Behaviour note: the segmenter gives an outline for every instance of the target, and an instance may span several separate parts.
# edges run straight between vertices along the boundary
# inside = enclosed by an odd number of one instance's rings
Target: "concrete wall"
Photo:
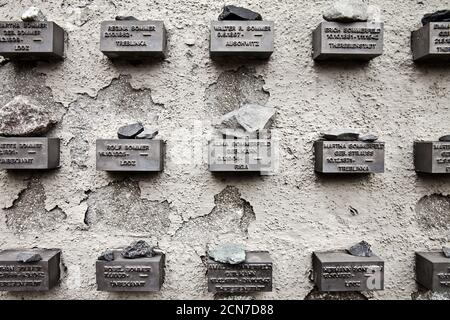
[[[63,250],[64,272],[60,287],[45,294],[0,293],[1,299],[40,298],[141,298],[145,299],[214,298],[207,290],[203,259],[207,246],[229,241],[239,242],[249,249],[269,250],[275,262],[273,292],[243,297],[267,299],[339,298],[366,299],[446,298],[419,291],[414,279],[413,251],[439,248],[450,241],[450,180],[444,177],[422,178],[414,173],[412,149],[414,139],[435,139],[449,131],[450,64],[439,64],[420,67],[411,62],[410,31],[419,28],[422,14],[449,7],[449,1],[377,0],[370,3],[381,8],[385,25],[385,54],[366,65],[342,63],[315,64],[311,58],[311,31],[322,21],[321,14],[331,1],[285,0],[237,1],[233,3],[259,11],[265,19],[276,21],[275,53],[269,61],[260,63],[214,63],[208,56],[209,20],[216,20],[225,2],[208,0],[158,1],[57,0],[35,1],[0,0],[1,20],[18,20],[25,7],[36,5],[67,31],[66,59],[60,63],[15,64],[3,62],[0,68],[0,103],[5,104],[18,94],[30,95],[61,116],[60,121],[48,135],[62,138],[62,167],[56,171],[27,173],[0,172],[0,247],[57,247]],[[207,168],[207,141],[213,136],[210,123],[243,102],[254,102],[274,107],[278,112],[274,127],[275,134],[280,140],[280,168],[275,176],[230,177],[210,174]],[[385,290],[374,294],[317,295],[308,279],[312,251],[345,248],[363,239],[372,244],[374,251],[386,261]],[[105,248],[128,244],[137,238],[158,244],[167,252],[166,280],[161,293],[144,295],[100,293],[96,291],[94,261]],[[331,127],[357,127],[378,132],[386,145],[386,173],[367,177],[318,177],[313,170],[313,141],[319,138],[320,132]],[[159,175],[113,175],[95,171],[95,139],[115,137],[118,126],[138,120],[148,124],[155,113],[159,115],[160,137],[167,141],[166,169]],[[111,63],[99,50],[100,21],[114,18],[117,13],[165,21],[169,38],[169,55],[162,63],[136,65]]]

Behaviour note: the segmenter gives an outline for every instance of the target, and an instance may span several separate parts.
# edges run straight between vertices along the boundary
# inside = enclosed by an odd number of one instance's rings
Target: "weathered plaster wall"
[[[414,139],[434,139],[449,131],[450,65],[439,64],[421,67],[412,64],[409,43],[411,30],[418,28],[423,13],[450,7],[449,1],[381,0],[370,2],[381,8],[385,23],[385,54],[366,65],[339,63],[314,64],[311,58],[311,33],[321,20],[321,13],[332,1],[285,0],[233,1],[262,13],[265,19],[276,21],[276,51],[269,61],[260,63],[213,63],[208,56],[209,21],[216,19],[226,1],[197,0],[150,1],[64,0],[26,1],[2,0],[0,4],[0,17],[4,20],[17,20],[25,7],[36,5],[67,31],[66,59],[62,63],[20,65],[4,62],[0,67],[0,103],[5,104],[18,94],[30,95],[62,116],[61,121],[48,135],[62,138],[62,168],[56,171],[29,173],[0,172],[0,247],[58,247],[62,249],[65,269],[60,287],[44,294],[0,293],[1,299],[60,298],[140,298],[144,299],[215,298],[207,292],[203,258],[207,244],[215,245],[225,241],[238,241],[248,248],[269,250],[275,262],[273,292],[253,296],[262,299],[333,298],[316,294],[308,278],[312,251],[345,248],[363,239],[371,243],[375,252],[386,260],[385,291],[367,295],[341,295],[340,298],[403,299],[444,297],[417,292],[413,269],[414,251],[439,248],[450,241],[450,179],[418,177],[413,170],[412,145]],[[217,117],[238,107],[240,102],[255,102],[275,107],[278,113],[274,129],[280,140],[280,167],[277,175],[241,177],[213,176],[207,171],[206,144],[212,133],[210,123]],[[166,281],[161,293],[140,295],[96,292],[94,265],[98,254],[108,247],[120,246],[141,238],[159,244],[167,253]],[[314,174],[312,147],[320,132],[331,127],[366,128],[378,132],[387,145],[386,173],[368,177],[348,178],[320,177]],[[166,169],[163,173],[155,175],[111,175],[95,171],[95,138],[114,138],[118,126],[137,120],[147,123],[159,114],[160,136],[167,141]],[[111,63],[99,50],[99,29],[101,20],[112,19],[117,13],[165,21],[169,39],[169,56],[161,63],[135,65]]]

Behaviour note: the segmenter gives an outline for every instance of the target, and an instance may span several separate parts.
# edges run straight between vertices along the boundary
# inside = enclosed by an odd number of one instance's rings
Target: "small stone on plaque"
[[[359,0],[337,0],[329,10],[324,13],[323,18],[328,21],[344,23],[359,22],[366,22],[368,19],[368,6],[363,1]]]
[[[42,258],[40,254],[31,252],[21,252],[17,254],[17,258],[16,259],[18,262],[27,263],[37,262],[42,260]]]
[[[158,130],[153,128],[151,129],[144,129],[144,131],[143,131],[136,136],[136,139],[151,139],[155,138],[158,134]]]
[[[35,7],[29,7],[22,15],[21,19],[26,22],[45,21],[47,20],[45,16],[39,8]]]
[[[374,141],[378,140],[378,136],[375,134],[370,133],[360,136],[359,137],[359,141],[368,142],[376,142]]]
[[[248,9],[232,5],[228,5],[223,8],[223,12],[219,15],[218,20],[220,21],[231,20],[252,21],[258,20],[262,20],[262,16],[258,13]]]
[[[246,253],[244,249],[240,246],[236,244],[224,244],[208,252],[208,256],[212,259],[217,262],[228,264],[239,264],[245,261],[246,257]]]
[[[444,142],[450,142],[450,135],[443,135],[445,136],[441,136],[439,139],[439,141]]]
[[[144,126],[139,122],[137,123],[136,123],[120,127],[118,130],[118,138],[121,139],[135,139],[137,135],[144,131]]]
[[[448,247],[444,246],[443,248],[442,246],[442,251],[445,256],[445,257],[450,258],[450,247]]]
[[[117,21],[138,21],[138,19],[132,16],[116,16],[115,19]]]
[[[424,26],[431,22],[450,22],[450,10],[441,10],[433,13],[425,14],[421,21]]]
[[[129,259],[135,259],[139,258],[150,257],[149,258],[154,256],[153,248],[148,245],[145,241],[141,240],[134,242],[131,245],[124,248],[121,254],[124,258]]]
[[[356,244],[349,249],[347,250],[351,255],[359,257],[370,257],[374,254],[373,253],[371,249],[371,245],[365,241],[361,241],[360,243]]]
[[[105,261],[109,261],[107,262],[114,261],[114,251],[110,249],[107,249],[106,251],[101,254],[98,258],[98,260]]]
[[[335,129],[323,133],[322,136],[324,140],[331,141],[356,141],[359,139],[359,135],[360,135],[359,131],[352,129]]]

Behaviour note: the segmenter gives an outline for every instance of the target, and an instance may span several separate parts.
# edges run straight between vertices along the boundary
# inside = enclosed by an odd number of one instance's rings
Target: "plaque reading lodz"
[[[35,249],[17,250],[4,250],[0,251],[0,291],[48,291],[59,283],[60,276],[60,261],[61,251],[58,249]],[[22,252],[27,252],[39,254],[43,260],[33,262],[25,263],[17,261],[17,255]]]
[[[208,258],[207,265],[208,291],[214,293],[239,293],[262,292],[272,291],[272,269],[273,265],[272,260],[268,252],[260,251],[246,251],[246,259],[243,263],[237,264],[230,264],[220,263]]]
[[[313,33],[313,59],[316,60],[350,59],[355,60],[370,60],[383,54],[383,43],[384,27],[383,23],[356,22],[352,23],[322,22]]]
[[[338,251],[334,252],[313,252],[313,279],[319,290],[323,292],[342,291],[371,291],[384,289],[384,262],[378,257],[374,255],[370,257],[360,257],[354,256],[344,251]]]
[[[106,21],[102,22],[101,26],[100,49],[105,55],[112,59],[132,59],[155,58],[164,58],[166,53],[167,43],[167,36],[163,21],[150,21],[128,20],[120,21]]]
[[[450,22],[431,22],[417,30],[412,32],[411,37],[411,43],[413,58],[414,61],[419,62],[432,60],[435,61],[450,60]]]
[[[31,169],[35,170],[42,169],[53,169],[58,167],[60,163],[60,138],[47,138],[33,137],[27,138],[23,137],[19,138],[12,137],[10,138],[0,138],[0,169],[5,170],[22,170]]]
[[[139,139],[112,139],[110,140],[97,140],[96,147],[96,166],[98,171],[112,171],[145,172],[158,172],[163,170],[164,164],[164,142],[161,140]]]
[[[64,49],[64,30],[54,22],[41,21],[33,22],[28,22],[0,21],[0,56],[14,60],[59,60],[63,59]]]
[[[414,144],[414,163],[416,172],[427,173],[450,173],[450,142],[445,142],[415,141]]]
[[[433,291],[450,291],[450,259],[445,256],[442,251],[438,252],[416,252],[415,256],[416,266],[416,281],[426,288]]]

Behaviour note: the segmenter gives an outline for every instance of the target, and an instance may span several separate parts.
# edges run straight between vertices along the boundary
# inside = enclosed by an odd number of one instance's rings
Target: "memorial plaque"
[[[53,169],[58,167],[60,163],[60,138],[32,138],[34,137],[26,138],[12,138],[0,138],[0,170],[22,170],[31,169],[35,170],[42,169]]]
[[[63,59],[64,49],[64,30],[54,22],[41,21],[37,22],[26,22],[0,21],[0,56],[11,59],[22,60],[58,60]]]
[[[164,269],[165,265],[165,255],[158,255],[151,257],[128,259],[122,257],[121,250],[114,250],[114,261],[106,261],[96,260],[96,278],[98,291],[114,291],[155,292],[160,291],[164,280],[165,273]]]
[[[214,172],[268,172],[273,171],[274,164],[273,157],[274,151],[271,139],[244,139],[214,139],[209,142],[209,171]]]
[[[418,30],[412,32],[411,37],[411,44],[414,61],[419,62],[431,60],[439,61],[446,60],[450,60],[450,22],[431,22],[424,26]]]
[[[98,171],[112,171],[155,172],[162,171],[164,166],[164,142],[161,140],[139,139],[112,139],[110,140],[97,140],[96,146],[97,148],[96,166]]]
[[[100,50],[107,56],[112,59],[132,59],[155,58],[164,58],[166,53],[167,41],[166,32],[163,21],[149,21],[127,20],[121,21],[106,21],[102,22],[101,27]]]
[[[315,171],[322,173],[338,173],[342,174],[353,173],[384,173],[384,159],[385,153],[384,149],[385,145],[384,142],[372,142],[350,141],[316,141],[314,146],[315,150]]]
[[[269,58],[274,50],[274,22],[270,21],[213,21],[211,24],[210,47],[210,57],[215,58],[226,56],[237,56],[255,58]]]
[[[415,171],[425,173],[450,173],[450,142],[446,142],[416,141],[414,144],[414,157]]]
[[[4,250],[0,251],[0,291],[48,291],[59,283],[60,275],[60,261],[61,251],[58,249],[28,249],[24,250]],[[39,254],[42,257],[41,261],[26,263],[16,261],[17,255],[22,252],[31,252]]]
[[[320,292],[345,291],[371,291],[384,289],[384,261],[375,255],[368,257],[362,257],[354,256],[344,251],[338,251],[334,252],[313,252],[313,275],[314,281]]]
[[[416,252],[416,281],[426,288],[433,291],[450,291],[450,258],[445,257],[441,250],[440,252]]]
[[[383,54],[383,43],[384,27],[383,23],[375,23],[359,22],[349,23],[327,22],[322,22],[313,33],[313,60],[349,59],[356,60],[369,60],[374,58]]]
[[[207,262],[208,291],[214,293],[238,293],[261,292],[267,292],[272,291],[272,269],[273,265],[272,260],[268,252],[258,251],[246,251],[246,260],[240,264],[227,264],[217,262],[209,258]]]

